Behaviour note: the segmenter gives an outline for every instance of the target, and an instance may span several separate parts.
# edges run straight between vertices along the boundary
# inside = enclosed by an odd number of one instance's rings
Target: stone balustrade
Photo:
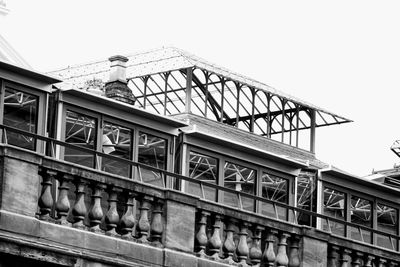
[[[299,249],[299,245],[300,237],[296,234],[287,232],[242,220],[239,220],[233,217],[225,217],[220,214],[202,210],[198,212],[196,227],[196,252],[198,256],[212,259],[224,263],[242,266],[265,266],[296,267],[300,266]]]
[[[162,247],[162,237],[164,228],[163,217],[163,199],[148,194],[137,192],[133,189],[129,189],[125,187],[116,185],[112,183],[103,182],[72,175],[68,173],[58,172],[44,168],[39,172],[42,177],[42,188],[38,203],[39,209],[39,219],[107,235]],[[53,193],[57,190],[57,194]]]
[[[292,267],[361,266],[381,267],[400,266],[400,257],[398,252],[338,236],[310,227],[271,218],[252,212],[210,201],[170,189],[161,188],[83,167],[12,148],[0,146],[0,169],[3,173],[0,177],[2,185],[0,208],[0,241],[11,233],[19,240],[27,240],[25,244],[37,244],[42,249],[48,247],[59,248],[58,258],[63,256],[65,251],[77,251],[71,254],[72,260],[81,257],[81,251],[85,251],[86,258],[96,262],[105,250],[108,255],[100,259],[111,266],[116,256],[125,261],[123,266],[130,266],[127,262],[137,261],[160,266],[284,266]],[[101,251],[97,255],[92,251]]]

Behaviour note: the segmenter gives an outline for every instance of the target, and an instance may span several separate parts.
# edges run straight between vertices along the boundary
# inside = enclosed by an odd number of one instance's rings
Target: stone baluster
[[[337,267],[339,252],[338,254],[339,248],[339,247],[334,245],[330,245],[328,248],[328,267]]]
[[[73,219],[74,219],[73,227],[84,229],[85,228],[84,221],[87,211],[84,199],[85,197],[85,191],[86,183],[84,180],[77,178],[75,181],[75,185],[76,189],[75,194],[75,202],[73,207],[72,210]]]
[[[38,204],[40,212],[40,214],[39,219],[44,220],[51,220],[51,216],[50,215],[53,205],[54,202],[52,194],[52,181],[54,177],[56,174],[56,172],[47,170],[48,171],[43,171],[41,175],[42,177],[42,184],[41,182],[42,188],[41,193]]]
[[[351,250],[347,249],[342,249],[341,253],[340,262],[340,267],[348,267],[349,254],[351,253]]]
[[[150,231],[153,244],[159,247],[163,246],[162,245],[162,236],[164,228],[162,216],[163,207],[164,201],[161,199],[157,199],[154,203],[154,208],[152,214],[153,216],[152,221],[150,227]]]
[[[91,198],[91,207],[88,215],[90,222],[90,231],[95,232],[103,232],[100,228],[101,221],[103,217],[104,214],[101,205],[102,193],[105,188],[105,186],[101,184],[97,183],[92,183],[91,186],[92,193]]]
[[[239,264],[239,266],[247,266],[246,262],[248,258],[249,254],[249,249],[247,241],[247,237],[248,235],[247,230],[250,224],[246,222],[242,222],[240,226],[240,230],[238,234],[239,236],[239,240],[238,244],[236,248],[236,254],[238,258]]]
[[[67,221],[68,213],[70,209],[70,202],[68,197],[69,185],[70,181],[74,180],[73,179],[72,175],[67,174],[63,174],[57,178],[59,182],[58,193],[58,197],[55,208],[57,213],[57,223],[63,225],[69,225],[69,222]]]
[[[120,225],[122,234],[122,238],[127,239],[131,239],[132,237],[133,228],[136,222],[134,206],[134,202],[137,195],[133,192],[126,192],[127,200],[126,198],[125,208],[125,212],[122,217],[121,220]]]
[[[118,192],[116,188],[112,186],[111,185],[108,189],[108,209],[105,218],[106,227],[107,227],[106,235],[115,236],[117,236],[116,228],[119,222],[120,218],[117,209],[118,196]]]
[[[208,242],[208,247],[211,254],[211,257],[216,260],[219,259],[219,254],[222,244],[221,238],[220,236],[221,220],[222,216],[217,214],[215,217],[213,228],[213,233]]]
[[[378,267],[385,267],[387,262],[387,260],[382,258],[379,258],[378,263]]]
[[[252,243],[252,245],[249,252],[249,256],[251,260],[252,266],[260,267],[262,257],[261,242],[261,233],[265,228],[261,226],[255,226],[253,230]]]
[[[276,236],[278,232],[275,230],[269,230],[267,234],[265,249],[263,255],[263,261],[265,264],[265,266],[272,267],[274,266],[276,258],[276,254],[275,254],[274,250],[275,234]]]
[[[291,238],[291,242],[289,252],[289,267],[300,267],[299,248],[300,237],[298,235],[294,234],[293,234]]]
[[[371,267],[373,266],[372,263],[374,261],[375,257],[371,255],[367,255],[365,259],[363,267]]]
[[[153,197],[147,196],[146,195],[141,198],[141,204],[139,209],[140,211],[140,215],[137,227],[138,235],[139,237],[138,241],[144,243],[148,242],[149,231],[150,229],[150,224],[148,216],[148,212],[150,208],[150,202],[153,201]]]
[[[233,235],[235,230],[235,225],[236,225],[238,221],[234,218],[229,218],[226,223],[227,226],[225,230],[226,234],[222,249],[223,249],[225,259],[223,261],[229,264],[233,264],[234,262],[233,257],[236,247],[235,243],[233,239]]]
[[[197,255],[200,257],[205,257],[206,253],[206,248],[208,241],[208,239],[206,231],[207,219],[209,215],[210,217],[210,213],[205,211],[201,211],[200,216],[199,226],[198,231],[195,238],[197,247],[198,249]]]
[[[352,267],[361,267],[361,261],[363,254],[364,253],[359,252],[355,252],[357,251],[353,252],[352,257]]]
[[[278,245],[278,249],[276,259],[276,263],[277,267],[287,267],[289,262],[286,249],[287,245],[287,238],[291,235],[287,233],[281,233],[280,235],[280,239]]]
[[[388,264],[389,267],[394,267],[399,265],[395,262],[393,260],[392,262],[391,260]]]

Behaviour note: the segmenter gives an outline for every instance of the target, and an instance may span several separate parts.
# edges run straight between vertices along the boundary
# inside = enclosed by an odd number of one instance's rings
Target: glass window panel
[[[262,177],[262,197],[271,200],[287,204],[288,202],[288,180],[274,175],[263,172]],[[269,203],[261,202],[261,210],[262,214],[275,218],[285,219],[287,217],[287,213],[286,208],[275,205]]]
[[[371,201],[355,196],[351,196],[350,207],[351,222],[357,224],[368,227],[372,227],[371,205]],[[357,240],[363,241],[369,243],[371,242],[371,232],[357,227],[350,227],[350,237]]]
[[[102,138],[102,152],[116,157],[125,159],[130,160],[132,155],[132,131],[129,129],[109,122],[105,122],[103,127]],[[117,160],[103,157],[102,162],[102,170],[115,174],[127,177],[131,176],[130,175],[130,164]]]
[[[324,199],[323,206],[323,214],[334,218],[339,219],[344,221],[346,213],[345,193],[332,189],[325,187],[323,195]],[[345,228],[344,224],[334,221],[329,221],[329,226],[327,221],[323,219],[322,224],[323,230],[328,231],[332,231],[332,233],[342,236],[345,236]]]
[[[4,116],[3,123],[4,125],[12,127],[32,133],[37,133],[37,122],[38,116],[37,112],[38,108],[38,97],[21,91],[10,88],[5,88],[4,105]],[[18,133],[14,133],[11,131],[7,131],[7,143],[13,145],[31,150],[35,150],[36,145],[35,139],[31,137],[22,135]]]
[[[397,235],[398,231],[398,210],[392,207],[379,203],[377,205],[377,216],[378,230],[384,232],[395,235]],[[391,249],[396,249],[397,247],[396,241],[389,238],[389,236],[381,235],[377,235],[377,242],[379,246]]]
[[[215,158],[201,154],[196,152],[190,151],[189,158],[189,177],[195,179],[214,184],[217,184],[218,170],[218,160]],[[203,197],[202,188],[196,183],[188,182],[185,191],[198,196]],[[216,201],[216,189],[210,187],[203,184],[204,196],[206,199]]]
[[[166,169],[166,156],[167,142],[165,139],[146,133],[140,132],[139,135],[138,161],[138,162],[160,169]],[[141,177],[142,181],[148,183],[157,185],[164,184],[161,180],[162,178],[159,172],[155,172],[151,170],[146,168],[142,168],[141,173]]]
[[[95,150],[96,146],[96,136],[97,128],[96,119],[89,116],[68,110],[66,113],[65,138],[65,142],[72,144],[76,146],[85,148]],[[81,165],[90,167],[94,167],[95,153],[87,152],[82,150],[78,148],[73,148],[65,147],[64,156],[64,160]]]
[[[256,170],[251,169],[237,164],[226,162],[224,169],[224,186],[231,189],[242,192],[254,195],[255,193],[255,180]],[[224,203],[233,206],[238,206],[237,201],[233,201],[233,195],[237,194],[229,194],[225,192],[224,195]],[[248,201],[244,201],[242,198],[243,209],[250,210],[254,210],[254,200]],[[237,198],[237,196],[234,197]]]

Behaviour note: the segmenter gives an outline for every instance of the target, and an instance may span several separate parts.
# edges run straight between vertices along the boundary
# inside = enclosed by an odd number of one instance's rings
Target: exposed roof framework
[[[137,99],[135,105],[162,115],[172,115],[182,113],[191,113],[217,121],[298,147],[306,148],[314,151],[315,128],[318,127],[350,122],[350,120],[325,110],[279,91],[262,83],[207,62],[193,55],[175,48],[164,48],[129,56],[127,68],[128,85]],[[103,61],[78,66],[54,72],[52,74],[59,74],[69,86],[64,88],[78,87],[83,89],[86,81],[93,79],[100,79],[104,82],[108,81],[109,62]]]

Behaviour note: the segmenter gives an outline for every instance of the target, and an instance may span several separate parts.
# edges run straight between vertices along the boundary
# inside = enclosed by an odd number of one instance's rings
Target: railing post
[[[262,257],[261,244],[261,233],[265,228],[261,226],[258,225],[254,227],[253,231],[252,242],[253,240],[252,245],[249,252],[249,256],[251,260],[252,266],[260,267]]]
[[[195,238],[196,244],[198,248],[198,250],[197,255],[200,257],[205,257],[206,253],[206,247],[208,242],[208,238],[206,233],[207,217],[210,216],[210,213],[205,211],[201,211],[200,214],[199,228]]]
[[[150,208],[150,202],[154,200],[153,197],[147,196],[145,195],[141,197],[141,204],[139,209],[140,211],[140,216],[137,227],[138,234],[139,238],[138,241],[145,243],[149,242],[148,241],[149,232],[150,228],[150,224],[148,216],[148,212]]]
[[[387,262],[387,260],[382,258],[379,258],[378,263],[378,267],[385,267]]]
[[[85,229],[84,221],[87,211],[84,200],[86,183],[85,181],[79,178],[78,177],[75,181],[75,185],[76,189],[75,194],[75,202],[72,210],[72,214],[74,219],[73,227]]]
[[[349,255],[351,252],[351,250],[347,249],[342,249],[341,254],[340,261],[339,259],[340,263],[340,267],[348,267],[348,259]]]
[[[43,170],[41,174],[42,178],[42,184],[41,182],[42,188],[41,193],[38,204],[40,209],[40,214],[39,218],[42,220],[51,220],[51,218],[50,214],[54,203],[52,193],[51,191],[52,187],[52,181],[54,177],[56,174],[56,172],[48,170],[44,171]]]
[[[364,253],[356,252],[357,251],[353,252],[352,257],[352,267],[361,267],[361,261],[363,254]]]
[[[299,246],[300,238],[298,235],[294,234],[293,234],[291,238],[291,242],[289,252],[289,267],[299,267],[300,265],[299,250]]]
[[[109,205],[108,206],[108,210],[105,217],[105,221],[107,229],[106,234],[112,236],[117,236],[116,228],[119,222],[120,217],[117,210],[118,194],[117,189],[112,186],[111,185],[108,189],[108,201]]]
[[[362,267],[372,267],[372,263],[375,258],[375,257],[371,255],[367,255],[364,262],[364,266]]]
[[[284,232],[280,234],[280,239],[278,245],[278,252],[276,258],[277,267],[287,267],[289,262],[289,260],[286,251],[287,243],[287,239],[290,235],[288,233],[284,233]]]
[[[329,247],[328,245],[328,267],[337,267],[338,258],[339,254],[338,255],[339,247],[334,245],[330,245]]]
[[[161,247],[162,245],[162,236],[164,229],[163,221],[162,218],[162,214],[164,201],[161,199],[156,199],[154,203],[154,207],[153,212],[152,211],[153,216],[150,228],[151,235],[152,241],[156,246]]]
[[[215,218],[213,228],[213,233],[211,237],[208,242],[209,251],[212,253],[211,257],[216,260],[220,259],[219,254],[222,243],[220,235],[221,222],[221,218],[222,216],[218,214],[217,214],[213,217]]]
[[[134,202],[136,195],[134,192],[126,192],[127,199],[125,204],[126,208],[125,207],[125,212],[122,217],[120,223],[122,235],[122,238],[127,239],[132,239],[132,234],[133,228],[136,222],[134,206]]]
[[[263,261],[265,264],[265,266],[272,267],[274,266],[276,258],[276,255],[274,251],[274,247],[275,237],[273,236],[277,235],[278,232],[275,230],[270,229],[267,234],[265,249],[263,255]]]
[[[57,220],[57,224],[58,223],[62,225],[69,225],[69,223],[67,220],[68,213],[70,209],[70,202],[68,196],[69,187],[68,185],[73,179],[72,175],[67,174],[63,174],[58,177],[59,185],[58,190],[59,194],[58,195],[58,199],[56,203]]]
[[[235,230],[235,225],[236,225],[238,221],[234,218],[229,217],[227,221],[227,226],[225,230],[226,232],[226,236],[225,240],[223,244],[223,250],[225,258],[224,261],[228,263],[229,264],[233,264],[234,262],[233,257],[236,247],[235,243],[233,239],[233,235]]]
[[[89,186],[91,186],[92,194],[91,196],[92,200],[91,207],[88,215],[90,222],[90,231],[95,232],[103,232],[100,228],[100,224],[104,214],[101,206],[102,192],[103,191],[105,187],[101,184],[97,183],[93,183]]]
[[[240,229],[239,234],[238,232],[239,238],[239,242],[236,249],[236,253],[238,258],[239,264],[239,266],[247,266],[247,264],[246,262],[248,258],[249,252],[249,248],[247,242],[247,237],[248,235],[247,230],[250,224],[246,222],[241,222]]]

